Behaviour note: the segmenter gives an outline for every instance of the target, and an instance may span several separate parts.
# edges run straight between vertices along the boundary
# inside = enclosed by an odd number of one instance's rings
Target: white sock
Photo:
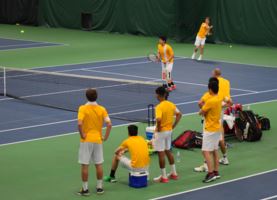
[[[227,153],[223,154],[223,157],[226,158],[227,157]]]
[[[163,178],[167,178],[166,169],[167,168],[163,168],[162,170],[161,168],[162,176]]]
[[[97,188],[101,188],[102,190],[103,186],[103,180],[101,179],[102,180],[97,180]]]
[[[170,164],[171,170],[171,174],[176,175],[177,175],[176,168],[175,164],[171,165]]]
[[[201,53],[198,59],[198,60],[202,60],[202,56]]]
[[[82,188],[83,186],[83,190],[88,190],[88,182],[83,182],[82,186],[83,184]]]
[[[194,59],[196,55],[195,51],[192,55],[192,59]]]

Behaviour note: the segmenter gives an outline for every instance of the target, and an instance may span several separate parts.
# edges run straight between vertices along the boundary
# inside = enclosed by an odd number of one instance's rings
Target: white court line
[[[277,198],[277,195],[273,195],[275,196],[272,196],[261,199],[259,200],[269,200]]]
[[[0,130],[0,133],[14,131],[27,129],[41,127],[46,126],[59,124],[72,122],[77,120],[75,119],[69,119],[71,120],[66,120],[54,122],[42,124],[28,126],[16,128],[3,130]]]
[[[30,46],[35,45],[33,46],[38,45],[49,44],[47,45],[52,44],[54,45],[52,46],[58,45],[60,44],[50,43],[44,43],[36,42],[38,43],[34,43],[30,44],[32,43],[26,44],[20,44],[6,45],[0,45],[0,48],[5,47],[3,48],[8,47],[14,47],[15,46],[20,48],[21,47]]]
[[[277,169],[274,169],[266,171],[258,173],[257,173],[250,175],[234,179],[222,182],[215,184],[214,184],[207,186],[200,187],[198,188],[185,191],[172,194],[168,195],[162,196],[155,198],[149,199],[152,200],[159,200],[165,198],[172,197],[177,195],[184,194],[192,192],[197,191],[208,188],[211,188],[219,185],[223,185],[225,184],[234,182],[242,180],[253,177],[266,174],[269,173],[277,171]]]
[[[15,142],[8,143],[2,144],[0,144],[0,147],[4,146],[8,146],[10,145],[23,143],[42,140],[48,139],[61,137],[71,135],[79,133],[77,132],[70,132],[72,133],[68,133],[56,135],[44,137],[33,139],[26,140]],[[125,123],[127,124],[115,125],[112,127],[117,127],[126,126],[132,124],[136,124],[134,123]],[[104,127],[103,129],[105,129]]]
[[[0,49],[1,52],[8,51],[15,51],[24,49],[28,50],[38,48],[45,48],[58,47],[67,46],[71,46],[68,44],[58,44],[54,45],[43,45],[39,46],[29,47],[23,48],[25,47],[20,47],[8,49]]]
[[[16,38],[4,37],[0,36],[0,40],[3,39],[9,40],[13,40],[16,41],[16,40],[20,41],[24,41],[38,43],[51,43],[54,44],[52,43],[59,44],[65,44],[63,43],[52,42],[42,41],[38,41],[27,39],[23,39],[19,38],[21,39]]]
[[[44,69],[58,67],[71,66],[78,65],[89,64],[87,65],[91,64],[100,63],[110,62],[119,61],[139,59],[144,58],[146,59],[146,56],[137,56],[139,57],[134,57],[120,58],[116,59],[102,60],[93,61],[89,61],[74,63],[68,63],[60,65],[52,65],[36,67],[30,68],[33,69]]]
[[[110,68],[114,67],[127,66],[137,65],[144,64],[153,63],[150,61],[140,61],[138,62],[134,62],[124,63],[118,64],[106,65],[91,67],[83,68],[79,68],[64,70],[58,70],[54,72],[70,72],[75,71],[95,69],[99,69]],[[184,58],[175,58],[175,60],[179,60]]]
[[[138,78],[147,79],[151,79],[149,80],[155,79],[154,77],[138,76],[127,74],[118,73],[112,72],[107,72],[103,71],[93,70],[95,68],[82,68],[78,70],[93,72],[96,72],[106,74],[117,75],[133,77]],[[190,82],[178,81],[174,80],[174,82],[184,84],[193,85],[198,86],[207,87],[207,84],[202,84]],[[235,88],[230,88],[233,90],[248,92],[250,92],[255,93],[259,91],[256,91],[250,90]]]
[[[78,132],[74,132],[72,133],[68,133],[62,134],[51,136],[43,137],[35,139],[31,139],[22,141],[14,142],[10,143],[0,144],[0,148],[2,146],[5,146],[15,144],[29,142],[41,140],[46,139],[59,137],[64,136],[75,134]],[[277,100],[271,100],[267,101],[257,102],[255,103],[245,104],[245,106],[250,105],[254,105],[268,103],[277,101]],[[113,127],[126,126],[130,124],[135,124],[140,123],[138,122],[136,123],[129,123],[118,125],[113,126]],[[181,115],[184,116],[182,117],[187,116],[194,115],[198,113],[199,112],[192,112],[194,113],[189,113]],[[74,121],[77,119],[72,119],[72,121]],[[41,125],[35,125],[38,127]],[[24,130],[24,127],[21,127],[21,129],[23,128]],[[47,126],[47,125],[43,125],[46,126]],[[54,123],[56,123],[55,121]],[[67,121],[66,123],[68,123]],[[51,124],[47,124],[49,125]]]
[[[266,65],[260,65],[249,63],[243,63],[230,61],[222,60],[215,60],[205,59],[202,61],[206,62],[204,61],[215,62],[224,63],[231,64],[242,65],[255,67],[264,68],[276,68],[276,66]],[[190,57],[180,56],[175,56],[178,57],[185,59],[192,60]],[[201,61],[194,60],[197,62],[201,63]]]
[[[67,120],[55,122],[42,124],[35,125],[22,127],[10,129],[0,130],[0,133],[14,131],[19,130],[23,130],[33,128],[46,126],[63,123],[67,123],[72,122],[77,120],[75,119],[69,119],[71,120]],[[147,108],[143,108],[145,109],[140,109],[132,110],[121,112],[114,113],[108,114],[111,116],[121,114],[123,114],[135,112],[147,110]],[[259,104],[268,103],[272,102],[277,101],[277,99],[275,100],[263,101],[254,103],[246,104],[245,105],[245,106],[250,105],[254,105]],[[190,104],[199,102],[197,101],[191,101],[187,102],[184,102],[175,104],[178,105],[176,106]],[[186,116],[198,113],[196,112],[191,113],[184,114],[181,116]],[[247,94],[249,95],[253,94],[251,93]],[[233,97],[236,95],[232,96]]]

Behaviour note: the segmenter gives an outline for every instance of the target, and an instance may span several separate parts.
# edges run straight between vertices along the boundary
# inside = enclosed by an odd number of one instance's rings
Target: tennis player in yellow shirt
[[[111,168],[110,175],[105,177],[104,180],[112,183],[117,182],[115,175],[119,163],[121,163],[122,167],[132,172],[148,172],[148,171],[150,160],[148,148],[148,145],[146,141],[143,137],[139,136],[138,135],[138,127],[135,125],[129,125],[128,128],[128,138],[122,142],[115,152],[115,155],[112,162],[112,166]],[[130,159],[123,155],[123,154],[128,151],[130,153],[131,159]]]
[[[180,120],[182,115],[178,108],[177,108],[175,104],[167,100],[168,96],[168,93],[164,87],[157,87],[156,92],[157,98],[160,103],[156,106],[155,110],[156,124],[156,128],[154,136],[153,143],[154,148],[158,153],[159,160],[159,164],[161,171],[161,175],[153,179],[156,182],[167,183],[169,178],[175,180],[179,179],[177,174],[174,160],[174,156],[170,150],[171,149],[172,131],[176,127]],[[165,155],[169,162],[171,169],[170,174],[166,175],[165,160]],[[174,119],[175,116],[175,121]]]
[[[103,157],[103,149],[102,142],[107,140],[109,136],[112,126],[111,121],[108,114],[106,110],[103,106],[98,105],[96,101],[97,99],[97,91],[94,89],[88,89],[86,92],[86,96],[88,101],[86,104],[79,107],[78,116],[78,127],[80,135],[80,139],[79,156],[78,161],[81,166],[82,181],[83,181],[82,189],[78,193],[79,195],[86,196],[90,195],[88,187],[89,166],[91,162],[96,166],[97,187],[96,185],[97,194],[102,194],[104,193],[102,181],[103,177],[103,173],[102,164],[104,160]],[[106,132],[104,136],[102,136],[102,129],[104,121],[106,124]]]
[[[221,119],[222,99],[218,95],[219,88],[218,81],[210,81],[208,85],[209,92],[211,96],[205,103],[201,109],[200,108],[199,114],[203,116],[205,120],[204,121],[203,139],[202,146],[202,151],[203,155],[208,167],[208,172],[203,182],[206,183],[213,181],[220,178],[219,171],[219,165],[218,146],[221,135]]]
[[[210,78],[209,82],[214,81],[218,82],[219,86],[219,90],[218,95],[219,97],[222,101],[222,108],[227,107],[232,105],[232,100],[230,94],[230,84],[229,80],[225,79],[221,76],[221,71],[219,68],[215,68],[212,73],[213,77],[211,78]],[[229,163],[229,161],[227,157],[227,151],[225,143],[223,126],[222,128],[220,141],[219,143],[221,151],[223,156],[219,161],[220,163],[224,165],[228,165]],[[208,99],[212,97],[209,92],[206,92],[201,98],[198,104],[201,109],[205,103]],[[204,164],[199,167],[194,168],[194,171],[198,172],[202,172],[207,171],[207,165],[205,161]],[[221,117],[221,123],[223,122],[223,120]],[[220,116],[223,117],[223,114]]]
[[[194,53],[193,51],[192,59],[195,59],[198,49],[200,48],[200,55],[198,59],[198,60],[202,60],[203,56],[205,43],[206,39],[206,36],[211,35],[210,30],[214,27],[209,25],[210,23],[210,18],[208,17],[206,17],[204,22],[201,24],[200,28],[196,37],[195,44]]]
[[[167,88],[168,91],[171,91],[176,89],[176,85],[174,83],[172,79],[172,74],[174,59],[174,53],[172,47],[168,44],[167,43],[167,38],[163,36],[162,35],[159,39],[158,50],[157,57],[158,55],[158,60],[162,61],[161,62],[162,68],[162,80],[167,82],[164,85],[164,87]]]

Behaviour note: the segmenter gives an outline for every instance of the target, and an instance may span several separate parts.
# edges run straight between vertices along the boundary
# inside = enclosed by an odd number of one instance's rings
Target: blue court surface
[[[62,44],[46,42],[35,41],[25,40],[14,39],[0,38],[0,51],[3,50],[10,50],[26,48],[31,48],[44,47],[51,46],[64,45]]]
[[[176,57],[174,65],[173,76],[178,89],[171,93],[169,99],[175,102],[184,115],[187,115],[198,111],[197,102],[204,92],[207,91],[207,82],[212,70],[216,67],[221,67],[224,76],[231,81],[231,93],[235,102],[246,104],[269,101],[273,101],[277,99],[277,69],[268,67],[213,61],[202,61],[200,62],[180,57]],[[0,99],[0,144],[2,145],[48,137],[53,137],[65,134],[71,134],[76,132],[76,113],[28,104],[22,101],[1,96]],[[144,81],[155,81],[160,80],[161,66],[156,63],[151,63],[143,57],[129,59],[67,65],[61,66],[49,66],[35,69],[38,70],[64,73],[74,75],[97,76],[109,78]],[[124,113],[146,112],[147,107],[139,105],[132,105],[128,109],[119,107],[115,108],[111,106],[116,98],[124,93],[124,90],[109,94],[109,98],[106,98],[103,105],[106,106],[111,117],[119,112]],[[86,88],[85,86],[78,86],[76,94],[75,90],[71,92],[71,88],[67,91],[56,91],[57,96],[66,93],[75,96],[83,95]],[[129,122],[117,119],[113,119],[113,125],[121,125]],[[132,103],[133,96],[128,96],[127,100]],[[60,101],[63,98],[70,98],[70,96],[61,96]],[[145,91],[141,91],[142,96]]]
[[[237,199],[246,200],[264,200],[277,199],[277,169],[269,171],[249,176],[240,178],[233,180],[224,182],[217,184],[179,193],[160,197],[153,199],[154,200],[187,200],[191,199],[196,200],[208,199],[219,200],[239,200]]]

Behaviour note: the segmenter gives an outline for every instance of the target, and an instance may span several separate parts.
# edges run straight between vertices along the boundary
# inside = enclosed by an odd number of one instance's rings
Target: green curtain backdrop
[[[211,16],[214,27],[213,36],[209,38],[209,42],[224,42],[260,45],[277,46],[277,0],[212,0],[78,0],[40,0],[40,24],[46,24],[52,27],[61,27],[81,29],[81,12],[92,13],[93,23],[93,30],[124,33],[148,35],[149,36],[166,35],[179,41],[191,41],[194,39],[199,27],[205,16]]]

